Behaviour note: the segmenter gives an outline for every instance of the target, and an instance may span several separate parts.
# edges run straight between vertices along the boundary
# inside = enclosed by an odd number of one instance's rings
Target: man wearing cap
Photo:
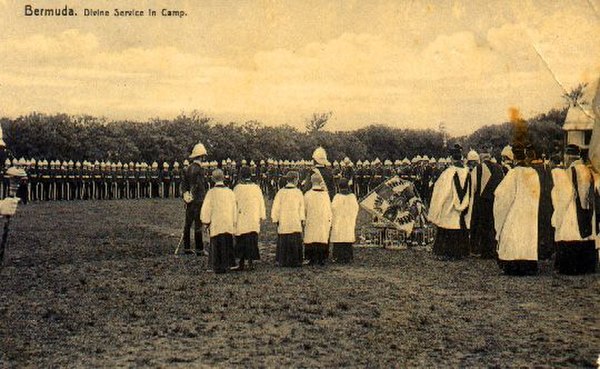
[[[333,173],[329,167],[330,163],[327,159],[327,154],[323,147],[319,147],[313,151],[313,160],[315,161],[315,165],[310,174],[303,182],[303,186],[304,193],[311,189],[312,185],[311,178],[313,173],[318,173],[322,177],[323,181],[324,190],[328,192],[329,197],[331,201],[335,193],[335,187],[333,177]]]
[[[137,182],[136,167],[135,163],[131,162],[127,165],[126,180],[127,180],[126,184],[127,198],[130,199],[135,199],[137,196]]]
[[[235,195],[237,210],[236,229],[235,233],[236,239],[235,251],[236,257],[240,259],[237,269],[242,271],[245,266],[245,261],[247,260],[251,269],[254,261],[260,259],[258,244],[258,235],[260,231],[260,221],[266,219],[266,209],[263,194],[259,186],[251,181],[251,169],[247,166],[242,166],[239,173],[240,180],[236,185],[233,191]]]
[[[208,228],[210,237],[209,259],[208,263],[215,273],[224,273],[235,264],[233,253],[233,235],[235,231],[235,224],[237,216],[237,207],[234,192],[224,184],[224,176],[223,171],[219,169],[215,169],[212,174],[214,185],[206,194],[201,207],[200,218],[202,223]],[[187,174],[191,168],[197,165],[199,156],[194,156],[194,162],[189,166]],[[198,150],[199,154],[203,150]],[[184,180],[189,175],[185,175]]]
[[[361,198],[364,194],[364,171],[363,162],[359,159],[356,164],[356,168],[354,172],[354,181],[353,179],[354,185],[354,192],[356,193],[357,197]]]
[[[470,245],[471,253],[482,257],[488,259],[496,257],[496,244],[493,212],[494,196],[494,192],[504,177],[504,174],[500,165],[491,161],[492,157],[490,151],[490,147],[486,145],[482,148],[480,157],[481,162],[477,163],[471,172],[471,199],[469,209],[468,220],[470,224]]]
[[[38,191],[39,179],[38,162],[34,159],[32,159],[28,168],[27,173],[29,178],[30,188],[30,196],[31,201],[35,201],[39,200],[38,196],[39,192]]]
[[[177,198],[181,196],[181,183],[182,175],[179,162],[175,161],[173,165],[171,176],[172,181],[171,182],[171,193],[174,198]]]
[[[148,173],[149,177],[149,198],[158,198],[160,194],[160,173],[159,169],[158,162],[154,161],[152,163]]]
[[[429,158],[425,155],[419,163],[420,167],[419,174],[419,191],[423,201],[427,204],[429,204],[431,200],[432,183],[433,171],[431,166],[429,163]]]
[[[518,143],[513,146],[515,167],[509,171],[495,191],[494,210],[494,216],[496,236],[498,243],[498,261],[505,274],[514,275],[530,275],[537,274],[538,268],[538,218],[540,191],[540,183],[538,174],[534,169],[527,166],[524,145]]]
[[[278,189],[279,170],[276,164],[277,163],[275,160],[271,160],[268,164],[267,173],[267,180],[268,194],[269,198],[273,198],[275,195]]]
[[[194,236],[196,252],[199,256],[204,249],[202,237],[202,228],[199,222],[200,212],[206,192],[206,188],[204,170],[202,167],[202,159],[207,153],[203,143],[199,143],[194,146],[189,158],[194,161],[185,169],[182,182],[183,199],[186,205],[186,214],[183,238],[184,242],[184,254],[192,254],[190,228],[194,225]]]
[[[351,191],[353,189],[354,181],[354,165],[351,160],[347,157],[345,157],[343,161],[342,172],[342,177],[347,179],[350,187],[351,187]]]
[[[150,196],[150,175],[149,166],[146,162],[142,162],[140,166],[140,170],[138,180],[139,180],[140,188],[140,197],[143,198],[149,198]]]
[[[429,220],[438,227],[437,235],[433,248],[433,253],[445,260],[465,258],[469,253],[469,243],[468,224],[466,220],[470,198],[470,181],[469,170],[463,165],[462,147],[457,143],[451,151],[452,159],[452,165],[444,171],[434,185],[428,216]]]
[[[552,172],[554,186],[551,195],[554,208],[552,219],[552,224],[556,228],[555,233],[556,248],[555,269],[562,274],[583,274],[596,272],[598,261],[598,253],[595,240],[598,233],[598,214],[600,199],[598,192],[600,177],[590,169],[585,160],[585,152],[582,156],[580,147],[576,145],[568,145],[566,149],[566,159],[567,169],[555,168]]]
[[[334,193],[337,193],[338,191],[339,180],[341,177],[341,172],[340,163],[336,160],[334,160],[332,164],[332,168],[331,169],[333,181],[334,189]]]
[[[276,224],[278,236],[276,252],[276,261],[279,267],[300,267],[303,261],[302,242],[302,229],[306,214],[305,213],[304,198],[302,192],[297,187],[299,177],[297,172],[292,170],[286,174],[287,184],[276,193],[271,212],[271,216],[272,222]]]
[[[322,176],[318,173],[313,173],[310,178],[312,186],[310,190],[304,195],[305,209],[306,213],[304,234],[305,256],[311,265],[324,265],[329,255],[329,240],[332,218],[331,205],[331,201],[328,193],[324,187]]]
[[[168,162],[163,162],[162,166],[161,177],[160,175],[161,185],[161,197],[164,198],[169,198],[170,196],[170,192],[171,174],[169,168],[170,167]]]

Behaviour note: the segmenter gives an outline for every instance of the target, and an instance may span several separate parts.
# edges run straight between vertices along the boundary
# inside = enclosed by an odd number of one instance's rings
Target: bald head
[[[222,170],[220,169],[215,169],[212,173],[212,178],[215,183],[222,182],[224,181],[224,175]]]

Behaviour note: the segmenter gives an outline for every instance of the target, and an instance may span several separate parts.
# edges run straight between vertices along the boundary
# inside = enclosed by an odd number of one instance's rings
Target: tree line
[[[457,142],[462,144],[465,149],[473,148],[477,149],[489,143],[497,154],[506,145],[512,142],[515,124],[509,122],[485,126],[466,136],[446,139],[441,131],[429,129],[406,129],[377,124],[350,131],[328,131],[323,129],[332,113],[315,113],[306,125],[306,131],[302,131],[289,125],[267,126],[257,121],[221,123],[198,112],[181,113],[174,119],[151,119],[145,122],[122,120],[116,121],[85,115],[49,114],[33,113],[15,118],[1,118],[0,123],[3,129],[5,142],[16,157],[76,160],[147,161],[180,161],[187,157],[194,144],[201,140],[206,146],[211,160],[222,160],[228,158],[235,160],[248,159],[257,160],[271,158],[297,160],[310,158],[313,150],[318,146],[325,147],[331,160],[339,160],[347,156],[354,161],[361,159],[399,159],[421,155],[440,157],[448,155],[447,147]],[[550,156],[562,151],[563,133],[562,129],[568,108],[551,110],[526,120],[529,140],[539,154]]]

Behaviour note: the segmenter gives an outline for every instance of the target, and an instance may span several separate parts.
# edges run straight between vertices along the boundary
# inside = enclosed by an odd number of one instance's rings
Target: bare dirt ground
[[[262,235],[262,261],[254,271],[217,275],[206,272],[206,257],[173,257],[183,219],[182,203],[174,200],[117,201],[31,204],[21,208],[13,221],[7,257],[0,273],[0,367],[374,367],[594,367],[600,351],[599,297],[600,285],[598,276],[568,277],[553,274],[550,263],[544,263],[539,277],[509,277],[501,275],[494,262],[472,259],[456,262],[436,261],[424,250],[357,249],[353,265],[281,269],[274,266],[274,227],[267,224]]]

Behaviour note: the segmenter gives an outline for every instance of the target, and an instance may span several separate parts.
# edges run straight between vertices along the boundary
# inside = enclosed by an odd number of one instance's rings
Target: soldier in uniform
[[[268,197],[267,180],[267,167],[266,163],[264,159],[261,159],[259,163],[258,170],[257,169],[259,180],[258,178],[258,182],[260,186],[263,193],[264,194]]]
[[[82,198],[82,167],[81,162],[77,161],[74,163],[73,176],[73,199],[76,200],[81,200]]]
[[[361,160],[358,160],[356,163],[355,171],[354,169],[353,191],[356,195],[356,196],[360,198],[361,196],[362,191],[361,190],[362,184],[363,168],[363,164]]]
[[[161,184],[161,194],[160,194],[162,198],[169,198],[170,196],[170,187],[171,181],[170,166],[168,162],[163,162],[162,166],[162,170],[160,178]]]
[[[334,160],[333,165],[332,171],[334,187],[335,189],[335,193],[339,192],[339,182],[342,177],[342,170],[340,164],[337,160]]]
[[[84,200],[90,199],[89,198],[88,192],[89,186],[89,175],[88,164],[87,160],[84,160],[84,161],[80,163],[79,180],[80,184],[79,191],[79,199]]]
[[[46,159],[45,164],[45,172],[44,170],[45,178],[45,186],[46,188],[44,192],[46,193],[46,200],[48,201],[53,200],[54,192],[53,184],[54,166],[54,162],[53,160],[47,161]]]
[[[112,183],[111,187],[112,189],[112,199],[120,199],[124,198],[125,178],[125,174],[123,171],[123,165],[120,161],[116,163],[113,163],[113,172],[111,177]]]
[[[96,160],[89,165],[90,175],[89,181],[90,185],[90,199],[95,200],[99,199],[99,188],[101,184],[100,162]]]
[[[269,199],[273,199],[277,190],[276,182],[278,179],[278,169],[274,160],[268,158],[267,177],[267,192]]]
[[[286,182],[285,177],[287,173],[289,170],[290,164],[289,160],[285,159],[287,160],[280,160],[279,163],[279,168],[277,182],[277,189],[282,188],[286,185]]]
[[[119,169],[117,167],[117,163],[111,161],[110,166],[110,171],[109,171],[107,180],[108,184],[109,199],[118,199],[118,173]]]
[[[39,182],[39,177],[37,161],[35,159],[31,159],[27,170],[27,174],[29,178],[29,197],[31,201],[38,201],[38,194],[37,189]]]
[[[254,160],[251,160],[250,163],[250,169],[251,181],[256,184],[259,184],[258,178],[259,180],[259,174],[257,166]]]
[[[376,158],[371,167],[372,169],[372,181],[370,187],[370,191],[373,190],[382,183],[384,178],[383,173],[383,169],[382,164],[379,158]]]
[[[99,199],[104,200],[104,199],[108,199],[109,194],[109,190],[108,192],[109,187],[108,183],[110,178],[110,163],[109,163],[102,161],[100,163],[100,170],[101,182],[99,194]]]
[[[49,186],[48,196],[49,200],[56,201],[57,199],[56,173],[57,169],[56,168],[56,162],[55,160],[51,160],[49,161],[48,170],[48,174],[49,178],[48,182]]]
[[[67,169],[65,175],[65,192],[66,194],[65,199],[71,201],[75,199],[75,190],[76,184],[75,171],[75,167],[74,169],[75,164],[71,159],[67,164]]]
[[[123,198],[128,199],[130,198],[130,191],[129,178],[131,169],[130,164],[131,163],[125,162],[124,161],[122,170],[123,176]]]
[[[138,190],[137,175],[137,166],[140,164],[130,161],[128,166],[127,175],[127,199],[137,199]]]
[[[142,162],[141,164],[140,183],[140,187],[142,192],[141,197],[142,198],[150,198],[151,196],[150,191],[151,185],[151,181],[150,166],[146,162]]]
[[[366,161],[363,161],[363,181],[362,192],[363,190],[362,196],[364,196],[368,194],[371,190],[373,177],[373,173],[372,169],[371,164],[368,160],[364,160]]]
[[[330,202],[335,194],[335,188],[333,180],[333,175],[331,169],[329,168],[330,162],[328,161],[326,152],[323,147],[319,147],[314,150],[312,157],[316,164],[305,180],[302,183],[302,188],[304,192],[308,192],[312,186],[311,178],[313,173],[319,173],[323,180],[323,184],[328,193]]]
[[[69,200],[69,174],[68,163],[67,161],[63,161],[59,167],[60,171],[59,172],[61,177],[59,183],[60,183],[59,188],[60,186],[60,200]]]
[[[232,160],[230,164],[229,162],[231,177],[231,182],[229,187],[232,189],[237,184],[238,178],[238,166],[236,161],[234,160]]]
[[[19,177],[19,185],[16,192],[16,196],[21,199],[23,204],[27,204],[30,198],[29,195],[29,180],[27,175]],[[18,168],[23,170],[23,174],[27,174],[29,163],[25,158],[21,157],[18,162]]]
[[[206,193],[205,174],[205,170],[202,166],[202,159],[207,153],[203,143],[199,143],[194,146],[190,157],[193,161],[184,172],[182,184],[183,198],[186,205],[186,213],[184,230],[183,234],[184,250],[184,254],[193,254],[191,247],[191,234],[190,230],[193,225],[194,228],[194,237],[196,254],[200,255],[204,248],[202,237],[202,229],[200,221],[200,211]]]
[[[172,175],[171,188],[171,192],[173,195],[173,197],[177,198],[181,196],[180,194],[181,184],[181,174],[180,165],[176,160],[173,165]]]
[[[149,178],[149,197],[151,198],[155,198],[159,197],[159,187],[160,189],[159,171],[158,164],[155,160],[151,165],[151,167],[149,173],[148,172]]]
[[[45,193],[45,187],[44,189],[45,182],[44,178],[43,178],[46,172],[44,161],[43,159],[37,161],[37,170],[36,168],[37,176],[37,181],[35,189],[36,195],[36,199],[39,201],[44,201],[46,200]]]

